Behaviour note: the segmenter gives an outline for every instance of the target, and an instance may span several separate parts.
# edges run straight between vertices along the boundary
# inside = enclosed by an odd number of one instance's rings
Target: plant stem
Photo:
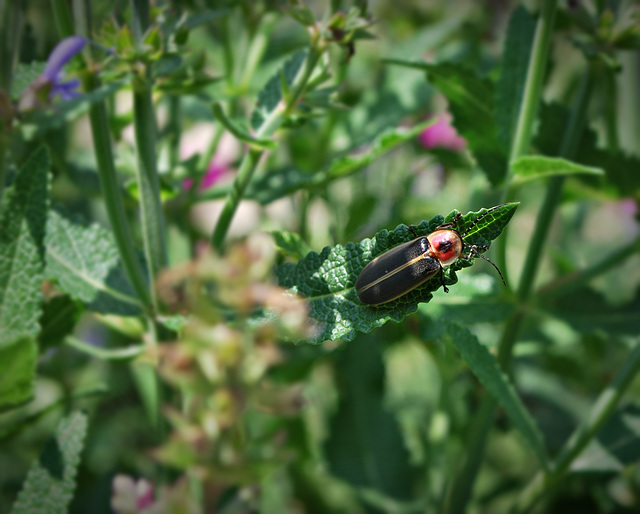
[[[136,292],[143,303],[147,308],[151,308],[151,298],[149,294],[147,281],[137,254],[126,215],[113,159],[106,107],[103,101],[91,105],[89,115],[95,152],[103,195],[111,227],[127,274]],[[96,76],[86,71],[83,78],[85,91],[94,91],[98,85],[98,80]]]
[[[547,476],[541,471],[535,476],[520,496],[514,510],[519,513],[526,512],[533,508],[543,495],[548,493],[550,487],[556,487],[567,472],[574,461],[597,434],[616,408],[622,396],[627,390],[640,370],[640,343],[636,341],[636,344],[610,386],[605,389],[598,398],[586,423],[579,427],[565,445],[552,470]]]
[[[59,34],[61,38],[65,38],[74,35],[75,33],[72,13],[67,0],[51,0],[51,2],[55,23]]]
[[[141,74],[133,77],[133,93],[134,127],[138,160],[136,175],[140,200],[140,211],[143,246],[149,272],[150,282],[149,287],[152,304],[157,309],[154,279],[160,270],[167,266],[167,251],[165,237],[165,225],[161,202],[156,157],[156,136],[157,132],[152,100],[151,75],[148,67],[144,66]],[[137,29],[133,31],[137,47],[142,46],[142,34],[148,22],[148,3],[141,0],[131,0],[133,25]]]
[[[523,93],[522,102],[513,136],[509,160],[511,162],[528,153],[531,142],[531,138],[540,100],[541,92],[549,57],[557,4],[557,0],[544,0],[538,20],[527,72],[527,78]],[[507,275],[508,271],[506,264],[506,246],[508,226],[497,242],[497,257],[498,265]],[[516,192],[509,187],[513,175],[509,171],[504,186],[502,203],[513,201]]]
[[[212,245],[218,251],[222,250],[223,243],[236,210],[255,171],[258,163],[265,150],[249,148],[244,157],[239,172],[227,197],[221,213],[212,235]],[[294,80],[291,94],[285,98],[285,105],[275,108],[256,131],[256,138],[265,138],[270,136],[280,127],[287,116],[295,107],[310,78],[321,55],[319,51],[312,46],[306,59],[304,69]]]

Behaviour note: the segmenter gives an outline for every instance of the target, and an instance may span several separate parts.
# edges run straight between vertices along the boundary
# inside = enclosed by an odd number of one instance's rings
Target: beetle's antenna
[[[493,263],[490,259],[479,252],[478,249],[479,248],[477,245],[473,245],[469,247],[470,251],[470,253],[480,257],[491,264],[496,270],[498,273],[505,287],[507,286],[506,282],[501,272],[495,263]]]

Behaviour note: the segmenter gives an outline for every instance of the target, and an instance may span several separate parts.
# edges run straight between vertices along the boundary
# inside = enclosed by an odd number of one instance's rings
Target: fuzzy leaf
[[[496,86],[495,112],[497,124],[497,134],[504,148],[509,148],[517,120],[526,79],[535,30],[535,20],[523,5],[518,5],[511,17],[504,46],[500,77]]]
[[[292,85],[306,58],[307,54],[306,50],[301,50],[294,54],[274,76],[269,80],[258,96],[258,102],[251,119],[251,125],[254,130],[258,130],[273,113],[280,103],[283,98],[282,83],[283,78],[288,86]]]
[[[447,98],[455,127],[458,132],[467,142],[476,159],[492,184],[498,184],[503,180],[507,167],[507,159],[506,150],[498,139],[496,122],[494,116],[494,86],[489,80],[480,78],[472,71],[458,65],[450,63],[434,64],[397,60],[386,60],[391,63],[421,69],[427,72],[429,82],[441,92]]]
[[[452,343],[460,353],[478,379],[501,406],[515,427],[527,442],[530,448],[535,454],[543,467],[547,468],[547,458],[542,436],[529,413],[521,401],[509,379],[500,369],[495,358],[478,340],[468,329],[455,323],[446,322],[447,331]]]
[[[359,274],[372,259],[414,237],[405,225],[399,225],[395,230],[378,232],[372,239],[366,239],[360,242],[324,248],[321,253],[310,252],[296,264],[286,263],[278,267],[277,274],[279,284],[308,299],[311,307],[310,314],[320,324],[320,332],[314,342],[339,339],[352,340],[358,332],[367,332],[390,321],[400,322],[405,316],[415,311],[419,302],[428,302],[432,297],[431,293],[441,286],[440,276],[436,275],[421,286],[390,302],[379,306],[364,305],[358,298],[354,285]],[[511,203],[488,209],[468,213],[458,221],[457,227],[467,244],[487,245],[500,234],[513,215],[518,204]],[[459,212],[453,211],[446,218],[438,216],[429,221],[424,221],[414,228],[417,235],[425,235],[434,231],[439,225],[452,221]],[[465,260],[460,259],[445,269],[445,281],[449,286],[457,282],[456,271],[472,265],[472,259]],[[470,227],[480,216],[484,217],[465,235],[465,227]]]
[[[45,250],[44,245],[46,219],[49,200],[49,153],[42,147],[34,152],[18,174],[12,186],[7,189],[0,206],[0,349],[10,346],[20,339],[27,338],[35,339],[40,329],[38,323],[41,313],[43,271]]]
[[[511,165],[512,170],[516,178],[513,184],[519,184],[533,180],[543,179],[552,176],[564,176],[577,174],[604,175],[604,171],[602,169],[586,166],[560,158],[540,156],[526,156],[516,159]]]
[[[47,258],[46,277],[57,282],[59,288],[73,298],[86,304],[89,309],[104,314],[137,315],[140,311],[140,305],[125,275],[120,263],[119,254],[111,233],[96,224],[88,227],[71,222],[55,211],[51,211],[48,219],[46,245],[47,249]]]
[[[80,460],[80,456],[87,430],[87,416],[80,412],[74,412],[59,423],[55,436],[50,439],[43,450],[39,459],[34,462],[28,474],[23,487],[12,510],[12,514],[41,514],[66,513],[71,502],[76,484],[75,479]]]

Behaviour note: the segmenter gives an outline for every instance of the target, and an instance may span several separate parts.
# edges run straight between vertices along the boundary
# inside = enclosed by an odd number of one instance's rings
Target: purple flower
[[[203,191],[208,189],[220,181],[226,173],[226,167],[213,161],[212,161],[209,166],[199,185],[199,191]],[[186,178],[183,182],[183,186],[187,191],[193,187],[194,180],[191,178]]]
[[[61,41],[54,49],[48,59],[44,70],[33,83],[23,91],[19,101],[19,111],[24,112],[40,109],[49,105],[57,95],[65,102],[81,95],[76,91],[80,84],[78,80],[63,81],[64,75],[62,69],[66,63],[83,49],[87,42],[85,38],[78,36],[71,36]]]
[[[456,152],[462,151],[466,146],[466,140],[458,135],[455,129],[451,124],[452,117],[449,113],[445,113],[438,116],[437,121],[432,125],[424,130],[419,137],[421,143],[426,149],[443,148]]]
[[[75,79],[63,83],[64,73],[62,69],[66,63],[83,49],[86,44],[86,39],[80,36],[70,36],[61,41],[53,50],[48,59],[44,70],[37,80],[52,85],[49,94],[49,98],[53,99],[56,95],[60,96],[62,100],[69,100],[80,95],[75,91],[79,86],[79,80]]]

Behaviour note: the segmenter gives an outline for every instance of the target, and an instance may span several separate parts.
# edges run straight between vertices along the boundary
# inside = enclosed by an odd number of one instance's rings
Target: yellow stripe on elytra
[[[376,280],[372,282],[360,290],[360,292],[363,292],[374,286],[398,273],[408,267],[414,264],[420,260],[425,258],[423,253],[413,259],[400,266],[392,271],[389,272],[384,275]]]

